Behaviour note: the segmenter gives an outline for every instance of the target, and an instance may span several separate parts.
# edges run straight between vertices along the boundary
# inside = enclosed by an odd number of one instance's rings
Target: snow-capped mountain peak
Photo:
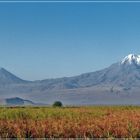
[[[121,64],[133,64],[140,65],[140,55],[133,54],[129,54],[129,55],[122,59]]]

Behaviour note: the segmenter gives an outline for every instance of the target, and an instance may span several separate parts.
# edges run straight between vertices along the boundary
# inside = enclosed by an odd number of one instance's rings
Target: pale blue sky
[[[140,3],[0,3],[0,66],[5,68],[23,79],[32,80],[51,78],[67,76],[72,76],[87,72],[90,72],[104,68],[119,60],[127,54],[132,53],[140,54]]]

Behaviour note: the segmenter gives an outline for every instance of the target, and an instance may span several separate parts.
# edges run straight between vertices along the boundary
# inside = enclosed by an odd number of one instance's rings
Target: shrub
[[[62,107],[63,106],[62,102],[58,101],[56,101],[53,103],[53,107]]]

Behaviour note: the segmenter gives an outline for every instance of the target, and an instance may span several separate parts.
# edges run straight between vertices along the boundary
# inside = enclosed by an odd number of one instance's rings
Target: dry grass
[[[124,106],[110,106],[108,107],[102,106],[94,107],[88,107],[66,108],[44,108],[46,107],[38,108],[33,108],[29,107],[25,108],[0,108],[0,137],[5,138],[62,138],[117,138],[125,138],[123,137],[132,138],[136,138],[140,137],[140,107]]]

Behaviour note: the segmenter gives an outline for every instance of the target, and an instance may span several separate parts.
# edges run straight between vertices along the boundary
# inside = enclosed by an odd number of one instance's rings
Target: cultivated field
[[[98,106],[94,107],[69,107],[61,108],[43,107],[11,108],[6,108],[0,107],[0,137],[9,138],[16,138],[14,137],[23,138],[51,138],[112,138],[117,137],[121,138],[127,137],[131,138],[132,137],[140,137],[140,107],[124,106]]]

